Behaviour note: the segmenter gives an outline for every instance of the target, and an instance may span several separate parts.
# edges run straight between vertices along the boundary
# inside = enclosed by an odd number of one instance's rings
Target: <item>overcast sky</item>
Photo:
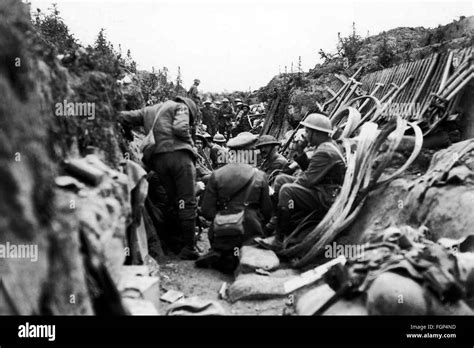
[[[335,51],[338,31],[344,36],[350,33],[355,21],[358,33],[365,37],[368,33],[372,35],[401,26],[414,27],[435,27],[441,24],[446,24],[463,15],[469,16],[474,14],[474,0],[436,1],[421,0],[413,1],[400,0],[372,1],[350,0],[328,1],[271,1],[267,0],[239,1],[172,1],[158,0],[152,1],[78,0],[31,0],[33,12],[37,7],[44,11],[56,2],[63,18],[73,34],[84,45],[92,45],[101,27],[105,28],[107,37],[116,47],[121,44],[124,55],[129,48],[140,69],[149,70],[166,66],[174,78],[180,65],[185,88],[189,88],[194,78],[201,78],[200,90],[214,92],[255,89],[266,85],[272,77],[287,68],[290,72],[292,61],[296,72],[299,56],[301,56],[303,70],[307,71],[319,62],[318,50]]]

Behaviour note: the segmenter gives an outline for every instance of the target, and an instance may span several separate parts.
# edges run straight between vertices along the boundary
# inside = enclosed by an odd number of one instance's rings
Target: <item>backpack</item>
[[[250,204],[247,201],[251,189],[255,181],[256,171],[244,186],[231,196],[222,201],[223,208],[217,213],[213,221],[213,229],[212,248],[217,251],[230,251],[241,246],[244,240],[244,236],[245,232],[244,225],[246,207]],[[226,206],[231,200],[243,191],[245,189],[244,202],[244,208],[231,210]]]
[[[150,160],[153,153],[155,142],[155,138],[153,133],[156,122],[158,118],[158,115],[156,115],[151,128],[149,132],[143,140],[141,146],[140,144],[140,149],[143,153],[142,160],[146,167],[147,167],[151,166],[150,165],[149,159]]]

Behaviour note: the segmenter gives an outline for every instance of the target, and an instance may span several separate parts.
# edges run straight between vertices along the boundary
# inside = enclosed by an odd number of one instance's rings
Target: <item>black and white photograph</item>
[[[331,336],[335,343],[422,345],[474,343],[474,280],[474,2],[470,0],[296,0],[206,0],[0,0],[0,321],[0,347],[88,343],[140,346],[143,342],[193,344],[255,344],[296,342],[303,336],[315,345]],[[216,339],[214,329],[228,338]]]

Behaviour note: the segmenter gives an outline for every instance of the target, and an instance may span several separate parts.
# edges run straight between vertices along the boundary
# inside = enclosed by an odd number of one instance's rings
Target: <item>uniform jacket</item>
[[[146,133],[150,131],[156,117],[157,119],[153,128],[153,134],[155,139],[154,154],[171,152],[181,150],[187,150],[194,154],[193,143],[195,135],[193,115],[197,115],[197,108],[186,98],[179,99],[184,101],[190,110],[190,116],[176,115],[176,111],[178,106],[178,102],[171,100],[151,106],[146,107],[138,110],[122,112],[120,116],[123,122],[132,126],[143,126]]]
[[[246,208],[244,224],[246,232],[246,237],[250,237],[263,234],[262,229],[262,224],[266,223],[271,217],[272,209],[272,205],[269,193],[269,188],[264,173],[247,164],[237,163],[230,163],[219,169],[214,171],[207,184],[202,203],[202,208],[201,213],[207,219],[212,221],[217,213],[222,207],[219,202],[233,195],[246,184],[255,172],[255,181],[252,187],[247,201],[250,205]],[[234,197],[227,204],[228,209],[240,209],[244,208],[244,200],[245,190],[243,190]]]
[[[152,127],[155,118],[159,110],[163,103],[159,103],[154,105],[145,107],[141,109],[129,111],[122,111],[120,114],[120,120],[126,125],[132,127],[136,127],[143,126],[146,134],[148,134]]]
[[[201,109],[202,119],[202,123],[206,125],[211,125],[216,122],[216,117],[215,112],[216,111],[211,108],[208,109],[205,107]]]
[[[234,117],[234,113],[232,108],[229,103],[229,105],[226,108],[224,105],[220,108],[219,115],[219,120],[218,120],[220,124],[226,124],[230,125],[231,123],[232,118]]]
[[[303,173],[299,175],[295,182],[296,183],[311,189],[321,185],[342,185],[346,168],[345,159],[338,145],[332,141],[328,141],[319,145],[309,161],[309,164],[306,155],[296,160],[300,166],[304,169]]]
[[[270,157],[265,159],[260,166],[260,169],[266,173],[267,175],[271,175],[275,170],[282,169],[287,165],[288,161],[285,157],[277,152],[274,152]]]
[[[200,98],[198,94],[198,89],[196,85],[192,85],[187,93],[188,97],[188,98],[192,99],[195,103],[199,103],[200,99]]]

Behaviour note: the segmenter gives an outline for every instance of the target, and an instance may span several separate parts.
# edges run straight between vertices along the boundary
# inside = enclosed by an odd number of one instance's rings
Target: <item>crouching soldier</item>
[[[263,171],[268,175],[269,183],[273,182],[272,177],[277,173],[283,169],[288,163],[288,161],[285,157],[278,153],[278,149],[279,143],[276,138],[270,135],[261,135],[255,145],[255,147],[260,150],[261,163],[258,168]]]
[[[209,180],[203,197],[201,213],[206,219],[213,222],[209,229],[209,238],[211,246],[211,251],[196,262],[196,267],[212,267],[229,274],[234,271],[238,264],[238,252],[241,245],[249,243],[254,237],[263,236],[263,226],[271,218],[272,206],[269,194],[269,187],[266,181],[265,174],[249,164],[236,162],[228,164],[214,171]],[[233,138],[227,144],[231,151],[252,151],[251,148],[257,137],[248,133],[246,135]]]
[[[227,150],[226,145],[226,140],[224,136],[220,133],[216,133],[212,139],[213,143],[210,146],[210,152],[209,157],[211,161],[212,165],[212,169],[217,169],[225,165],[226,155]]]
[[[329,118],[320,114],[310,114],[302,124],[305,128],[306,138],[308,145],[317,147],[310,160],[302,150],[296,160],[304,171],[297,177],[283,174],[277,176],[274,183],[275,194],[278,198],[276,220],[276,241],[274,247],[279,248],[285,236],[289,235],[300,220],[310,213],[317,211],[320,218],[324,217],[338,194],[344,178],[346,166],[344,156],[339,147],[331,138],[332,128]]]

